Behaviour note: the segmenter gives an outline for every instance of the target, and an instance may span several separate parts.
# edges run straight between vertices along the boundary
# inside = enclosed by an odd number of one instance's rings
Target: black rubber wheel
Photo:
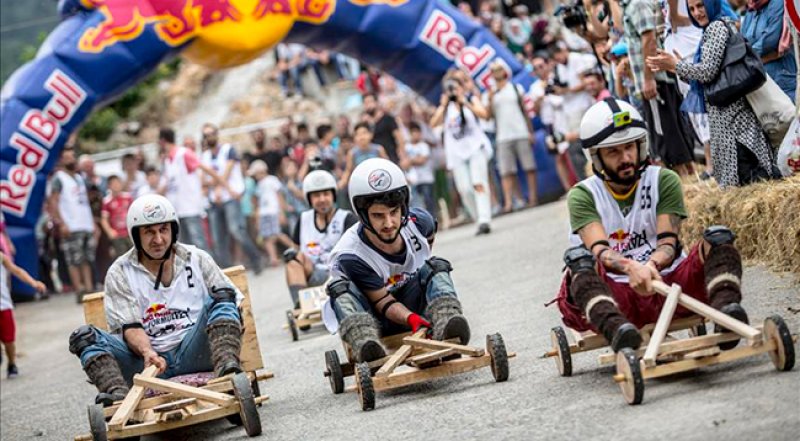
[[[326,351],[325,355],[326,371],[333,394],[341,394],[344,390],[344,376],[339,359],[338,354],[334,349],[330,351]]]
[[[262,434],[262,428],[260,419],[255,402],[251,383],[246,373],[239,373],[233,376],[232,380],[234,396],[237,398],[240,408],[239,416],[247,434],[250,438]]]
[[[288,310],[286,313],[287,318],[287,322],[293,341],[298,341],[299,338],[297,325],[292,311]]]
[[[100,404],[92,404],[88,406],[88,415],[90,430],[93,441],[108,441],[107,433],[107,429],[103,406]]]
[[[362,410],[365,411],[373,410],[375,407],[375,393],[371,376],[371,370],[368,363],[362,362],[355,365],[355,372],[358,395]]]
[[[779,371],[788,371],[792,370],[795,363],[795,351],[793,339],[788,327],[780,315],[774,315],[765,319],[763,330],[764,330],[764,339],[774,339],[777,349],[769,354],[775,367]]]
[[[568,377],[572,375],[573,367],[572,363],[570,346],[564,328],[560,326],[557,326],[551,329],[551,340],[553,344],[553,349],[559,353],[555,358],[557,368],[561,376]]]
[[[509,367],[508,356],[502,336],[498,333],[486,336],[486,347],[491,359],[491,368],[492,374],[496,382],[503,382],[507,380],[509,376]]]
[[[253,393],[254,398],[259,396],[261,395],[260,386],[257,379],[255,379],[251,382],[251,386]],[[263,403],[259,403],[258,405],[257,403],[257,407],[262,407]]]
[[[619,383],[624,397],[628,404],[637,405],[641,403],[643,399],[645,386],[640,367],[640,363],[635,351],[630,348],[622,348],[617,354],[617,375],[624,375],[624,380]]]

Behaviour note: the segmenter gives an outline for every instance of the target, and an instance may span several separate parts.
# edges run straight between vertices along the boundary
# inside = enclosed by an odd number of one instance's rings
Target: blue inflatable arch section
[[[97,26],[106,19],[101,10],[86,7],[88,0],[61,0],[58,7],[63,21],[46,39],[34,60],[19,68],[7,81],[0,97],[0,207],[4,212],[9,234],[17,249],[16,262],[34,276],[38,276],[38,253],[34,228],[41,214],[47,176],[52,171],[69,136],[87,117],[92,109],[105,105],[141,80],[165,60],[176,55],[191,44],[191,40],[176,46],[170,45],[159,36],[153,23],[148,23],[137,37],[127,41],[117,41],[96,54],[79,50],[80,37],[89,29]],[[485,28],[471,21],[445,1],[393,1],[337,0],[333,14],[322,25],[296,21],[285,40],[343,53],[391,74],[434,103],[438,101],[441,78],[448,69],[457,66],[468,71],[482,89],[489,83],[489,63],[498,58],[506,64],[514,80],[527,89],[532,79],[508,50]],[[539,192],[544,196],[561,190],[552,160],[546,153],[539,136],[536,148],[536,158],[539,165]],[[34,292],[15,281],[14,291],[17,296],[30,297]],[[137,4],[129,0],[105,0],[111,2]],[[151,0],[154,4],[170,0]]]

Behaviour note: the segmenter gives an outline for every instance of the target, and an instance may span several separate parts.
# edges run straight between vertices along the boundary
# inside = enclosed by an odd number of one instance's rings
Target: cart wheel
[[[496,382],[503,382],[507,380],[509,376],[509,367],[507,351],[502,336],[498,333],[486,336],[486,347],[491,359],[491,370]]]
[[[551,340],[554,348],[558,354],[555,358],[555,362],[558,370],[561,376],[568,377],[572,375],[572,363],[570,346],[564,329],[560,326],[557,326],[551,329]]]
[[[617,354],[617,374],[624,376],[624,380],[619,383],[624,397],[627,403],[633,405],[642,403],[644,392],[644,380],[642,376],[639,360],[634,351],[629,348],[623,348]]]
[[[775,351],[768,353],[776,369],[780,371],[788,371],[792,370],[795,362],[795,354],[794,343],[790,331],[781,316],[777,315],[773,315],[765,319],[763,330],[763,335],[765,340],[773,339],[776,345]]]
[[[92,404],[88,406],[88,416],[90,429],[93,441],[108,441],[106,421],[102,404]]]
[[[254,398],[258,397],[261,395],[260,386],[257,379],[253,378],[255,379],[251,382],[251,390],[252,388]],[[259,403],[258,402],[257,407],[262,407],[264,403]]]
[[[291,333],[292,339],[294,341],[298,341],[299,337],[298,334],[298,330],[294,316],[292,310],[287,310],[286,313],[288,326]]]
[[[375,407],[375,393],[371,376],[371,370],[368,363],[363,362],[356,364],[355,369],[357,389],[360,403],[363,411],[373,410]]]
[[[344,390],[344,378],[338,354],[335,350],[325,352],[326,371],[333,394],[341,394]]]
[[[253,394],[251,383],[246,373],[239,373],[233,376],[232,381],[234,395],[237,399],[240,407],[240,411],[239,415],[246,432],[249,437],[253,437],[261,434],[262,430],[260,418],[258,413]]]
[[[707,330],[705,322],[704,322],[690,328],[689,331],[691,337],[695,337],[708,335],[707,334]]]

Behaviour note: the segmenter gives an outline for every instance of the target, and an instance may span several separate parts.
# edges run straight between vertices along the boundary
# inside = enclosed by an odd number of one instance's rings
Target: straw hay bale
[[[686,244],[694,244],[700,239],[705,228],[711,225],[725,225],[731,228],[737,235],[736,245],[746,261],[762,263],[777,271],[788,271],[800,278],[800,175],[783,180],[759,183],[737,188],[722,190],[715,185],[702,182],[684,182],[684,196],[689,217],[683,224],[682,233],[682,241]]]

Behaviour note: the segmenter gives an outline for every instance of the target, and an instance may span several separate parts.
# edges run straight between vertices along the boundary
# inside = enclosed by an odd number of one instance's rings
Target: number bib
[[[633,204],[627,213],[623,213],[618,204],[606,187],[602,179],[596,176],[589,177],[580,183],[592,193],[595,205],[605,231],[608,235],[610,247],[627,258],[633,259],[643,264],[647,262],[657,246],[657,207],[659,200],[659,176],[661,167],[655,166],[648,166],[643,173],[636,190]],[[686,257],[683,253],[673,262],[672,266],[661,271],[662,276],[671,272]],[[628,276],[609,273],[608,275],[614,280],[627,283]],[[572,233],[569,241],[574,245],[581,245],[582,241],[579,235]]]
[[[385,281],[385,286],[389,292],[393,292],[406,284],[431,255],[431,250],[427,240],[417,228],[413,221],[409,221],[401,230],[400,234],[406,245],[406,254],[404,262],[400,264],[386,260],[381,254],[362,240],[359,234],[360,223],[354,225],[346,231],[331,253],[330,260],[332,264],[331,271],[332,277],[344,277],[337,261],[340,256],[348,254],[357,256],[361,259],[377,274]],[[354,283],[359,284],[358,280],[353,280]]]
[[[140,307],[141,324],[148,335],[154,349],[160,353],[166,352],[178,346],[186,334],[194,327],[201,312],[207,295],[207,289],[202,277],[202,273],[192,246],[182,245],[188,248],[188,258],[181,268],[175,267],[176,273],[169,287],[160,286],[157,290],[153,289],[154,284],[141,268],[134,267],[129,261],[124,264],[124,271],[132,292]]]

